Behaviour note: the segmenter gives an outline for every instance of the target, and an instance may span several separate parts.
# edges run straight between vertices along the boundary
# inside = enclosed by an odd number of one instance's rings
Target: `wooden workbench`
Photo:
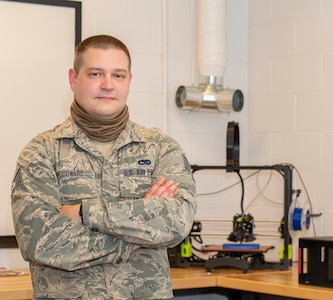
[[[32,299],[32,287],[30,273],[29,275],[28,270],[24,275],[10,276],[0,277],[0,299],[3,300],[12,299],[19,300],[24,299],[24,300],[28,299]]]
[[[333,300],[333,288],[326,288],[307,285],[302,285],[298,284],[298,274],[297,267],[295,266],[288,271],[270,270],[251,270],[244,275],[242,271],[235,269],[216,269],[209,275],[203,267],[179,268],[175,268],[171,269],[171,274],[173,289],[177,290],[207,288],[213,288],[218,287],[235,290],[240,290],[263,294],[266,294],[303,299],[308,299]],[[25,274],[17,276],[0,277],[0,299],[3,300],[15,299],[16,300],[32,298],[32,289],[29,272]]]

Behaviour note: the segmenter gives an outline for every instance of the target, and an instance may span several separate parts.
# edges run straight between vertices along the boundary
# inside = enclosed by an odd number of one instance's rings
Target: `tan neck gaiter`
[[[129,118],[128,106],[126,104],[120,115],[113,119],[109,120],[102,120],[92,116],[88,114],[81,108],[80,108],[77,103],[75,99],[71,106],[70,111],[71,115],[80,128],[84,131],[89,138],[102,142],[107,142],[116,139],[124,128]]]

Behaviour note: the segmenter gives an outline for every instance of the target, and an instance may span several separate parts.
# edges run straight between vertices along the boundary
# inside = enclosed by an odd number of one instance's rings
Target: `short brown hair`
[[[108,35],[96,35],[87,38],[79,43],[76,48],[74,60],[74,68],[77,73],[82,66],[83,62],[83,54],[87,49],[91,48],[104,49],[106,50],[111,48],[114,49],[118,49],[124,51],[128,58],[129,63],[128,65],[129,73],[131,69],[131,57],[129,51],[127,47],[123,42],[116,38],[112,36]]]

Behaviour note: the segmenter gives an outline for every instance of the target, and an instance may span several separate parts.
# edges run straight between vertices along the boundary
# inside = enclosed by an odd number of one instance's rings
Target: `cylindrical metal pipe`
[[[221,88],[217,89],[218,86],[208,84],[205,86],[198,86],[200,87],[190,86],[191,87],[182,86],[178,87],[176,94],[176,103],[177,107],[190,111],[201,109],[213,110],[217,110],[221,112],[228,113],[234,111],[239,112],[243,107],[244,100],[242,92],[239,90],[232,90],[228,89],[224,90]]]
[[[219,91],[217,99],[217,106],[218,110],[222,112],[229,111],[234,111],[239,112],[243,107],[244,100],[243,97],[243,93],[239,90],[234,90],[227,89]]]

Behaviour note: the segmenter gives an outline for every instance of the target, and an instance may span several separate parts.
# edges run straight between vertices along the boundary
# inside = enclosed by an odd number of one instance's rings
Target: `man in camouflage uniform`
[[[157,129],[147,129],[129,120],[126,102],[132,77],[130,56],[125,44],[110,36],[101,35],[88,38],[77,47],[74,62],[74,68],[69,70],[70,85],[75,97],[71,109],[71,116],[60,125],[35,137],[23,150],[18,159],[16,172],[12,187],[12,208],[17,240],[24,259],[30,262],[30,266],[35,299],[168,299],[172,297],[167,248],[177,245],[189,234],[196,211],[195,185],[189,163],[177,142]]]

